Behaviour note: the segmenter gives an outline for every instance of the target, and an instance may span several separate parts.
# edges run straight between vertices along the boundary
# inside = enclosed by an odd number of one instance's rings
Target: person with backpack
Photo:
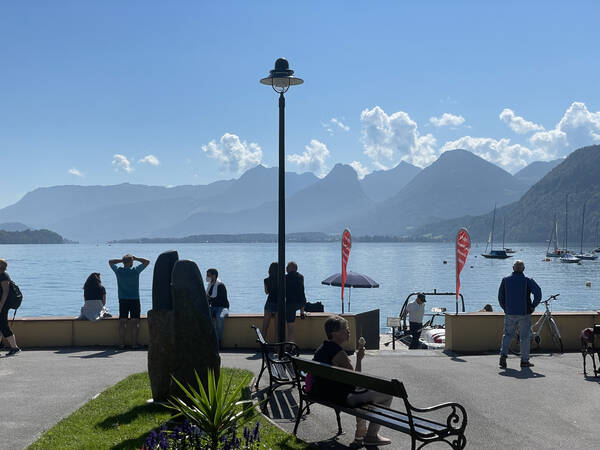
[[[10,277],[6,271],[8,263],[5,259],[0,259],[0,332],[1,332],[5,342],[9,345],[10,348],[7,354],[9,356],[19,353],[22,350],[17,346],[15,337],[8,323],[8,314],[9,310],[12,306],[9,300],[9,295],[11,288],[11,281]]]

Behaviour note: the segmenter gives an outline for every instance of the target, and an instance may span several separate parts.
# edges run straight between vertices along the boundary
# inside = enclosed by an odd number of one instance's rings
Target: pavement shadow
[[[441,352],[450,358],[451,360],[455,362],[466,362],[468,361],[464,359],[459,357],[458,354],[452,351],[446,350],[445,350]]]
[[[70,357],[75,357],[84,359],[97,358],[108,358],[117,354],[127,351],[126,349],[120,349],[113,347],[98,351],[94,353],[82,355],[75,355],[77,353],[87,352],[92,349],[86,348],[62,348],[55,351],[54,353],[59,354],[63,354],[74,355]],[[128,350],[131,351],[136,351],[134,350]]]
[[[529,368],[523,368],[519,370],[508,368],[503,371],[499,372],[500,376],[510,377],[519,379],[542,378],[546,376],[544,375],[533,371]]]
[[[292,389],[280,390],[275,390],[271,396],[267,398],[268,389],[264,388],[256,393],[255,397],[260,403],[263,414],[273,420],[284,420],[295,421],[298,410],[298,405],[292,393]]]
[[[246,359],[247,360],[258,360],[262,359],[262,354],[260,353],[255,353],[255,354],[247,356]]]

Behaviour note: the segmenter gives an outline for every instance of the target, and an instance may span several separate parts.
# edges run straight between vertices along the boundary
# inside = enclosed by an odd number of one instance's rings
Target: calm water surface
[[[216,267],[227,286],[232,313],[262,312],[265,300],[262,281],[266,276],[268,266],[277,256],[277,244],[180,244],[172,246],[160,244],[126,244],[100,245],[71,244],[67,245],[0,245],[0,256],[9,261],[8,273],[20,285],[25,298],[18,315],[27,316],[77,315],[83,302],[82,285],[92,271],[100,272],[107,291],[107,304],[113,313],[118,313],[115,276],[106,262],[111,258],[119,258],[127,252],[154,260],[163,251],[175,248],[182,259],[190,259],[196,262],[202,272],[211,267]],[[348,269],[368,275],[381,284],[379,289],[353,289],[351,297],[351,312],[380,308],[382,328],[387,316],[397,315],[406,296],[415,291],[454,291],[454,244],[394,243],[354,243]],[[487,260],[480,256],[485,246],[474,245],[461,278],[466,311],[478,310],[488,302],[497,310],[497,290],[501,277],[511,273],[512,261],[517,258],[523,259],[527,267],[525,272],[539,283],[545,296],[556,293],[562,294],[552,309],[559,310],[600,309],[600,261],[585,261],[581,265],[563,264],[558,261],[544,262],[546,244],[508,245],[518,250],[513,258],[506,260]],[[287,259],[296,261],[304,278],[308,301],[322,301],[327,311],[341,312],[340,288],[321,285],[321,280],[340,270],[340,243],[303,244],[291,243],[287,245]],[[140,275],[142,311],[151,309],[151,289],[153,264]],[[455,306],[453,297],[430,297],[427,307],[444,306],[453,311]],[[592,287],[585,287],[588,280]]]

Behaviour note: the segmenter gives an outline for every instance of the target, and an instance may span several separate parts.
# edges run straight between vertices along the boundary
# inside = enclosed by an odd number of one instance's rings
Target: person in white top
[[[403,329],[407,330],[406,321],[407,314],[409,321],[409,331],[412,336],[412,340],[409,349],[417,349],[420,347],[419,342],[424,314],[426,298],[424,294],[418,293],[415,301],[409,302],[402,317],[403,323]]]

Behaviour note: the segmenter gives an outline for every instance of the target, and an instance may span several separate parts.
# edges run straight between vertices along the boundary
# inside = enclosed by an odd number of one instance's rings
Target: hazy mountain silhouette
[[[589,247],[595,244],[596,227],[600,222],[600,178],[597,173],[600,166],[600,144],[576,150],[526,192],[520,200],[497,210],[497,226],[505,217],[507,224],[507,241],[526,242],[544,242],[549,239],[555,214],[559,224],[559,238],[563,246],[565,226],[565,197],[568,193],[569,210],[568,229],[570,249],[579,249],[581,233],[582,204],[587,201],[584,237]],[[430,236],[442,239],[452,239],[459,227],[467,226],[473,240],[486,240],[491,228],[492,211],[485,214],[473,217],[463,217],[426,225],[415,231],[414,236]],[[489,203],[488,209],[492,210],[493,204]]]
[[[0,230],[11,232],[22,231],[24,231],[32,228],[20,222],[7,222],[5,223],[0,223]]]
[[[422,170],[417,167],[403,161],[391,170],[377,170],[366,176],[361,181],[361,186],[368,197],[375,201],[382,201],[388,199],[396,194]]]
[[[502,205],[516,200],[525,192],[526,186],[503,169],[466,150],[445,151],[433,164],[424,169],[393,197],[376,205],[373,209],[353,216],[350,225],[356,234],[381,234],[401,236],[412,234],[411,230],[423,224],[468,214],[480,214],[488,210],[495,203]],[[338,227],[343,224],[338,221]]]
[[[131,238],[146,235],[155,230],[177,223],[197,211],[231,211],[258,206],[277,197],[277,168],[258,167],[249,170],[238,179],[219,181],[208,185],[167,187],[125,184],[109,186],[59,186],[37,189],[27,194],[17,203],[0,210],[0,220],[21,220],[37,227],[55,230],[64,236],[82,241],[99,241]],[[286,173],[287,194],[291,195],[315,182],[317,178],[311,173],[300,174]]]
[[[293,195],[286,202],[286,233],[318,230],[332,231],[331,223],[339,218],[347,217],[359,209],[369,209],[374,203],[368,198],[362,189],[354,169],[347,165],[337,164],[327,176]],[[260,206],[233,213],[211,213],[203,212],[194,214],[180,223],[153,233],[156,236],[187,236],[193,234],[224,233],[272,233],[277,231],[278,202],[270,202]]]
[[[557,159],[552,161],[537,161],[533,162],[514,174],[514,176],[528,186],[532,186],[540,180],[555,167],[561,163],[565,159]]]

